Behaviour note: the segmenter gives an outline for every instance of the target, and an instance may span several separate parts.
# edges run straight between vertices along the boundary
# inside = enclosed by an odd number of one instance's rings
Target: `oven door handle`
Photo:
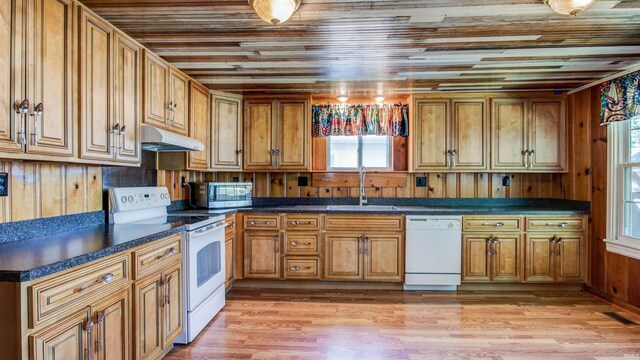
[[[221,222],[221,223],[214,227],[208,229],[206,228],[188,232],[191,238],[195,238],[204,236],[216,231],[220,229],[226,228],[229,224],[226,222]]]

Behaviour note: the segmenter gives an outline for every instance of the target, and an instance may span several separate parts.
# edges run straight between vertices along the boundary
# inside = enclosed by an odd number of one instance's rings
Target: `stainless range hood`
[[[176,134],[171,132],[146,125],[142,125],[142,149],[147,151],[160,152],[177,152],[200,151],[205,151],[205,146],[199,141],[186,136]]]

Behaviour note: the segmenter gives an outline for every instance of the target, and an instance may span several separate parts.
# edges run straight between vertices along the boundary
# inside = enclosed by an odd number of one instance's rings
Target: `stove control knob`
[[[129,197],[128,195],[128,201],[132,203],[134,202],[134,198],[131,194]]]
[[[126,196],[122,196],[121,199],[121,201],[123,204],[127,202],[127,198]]]

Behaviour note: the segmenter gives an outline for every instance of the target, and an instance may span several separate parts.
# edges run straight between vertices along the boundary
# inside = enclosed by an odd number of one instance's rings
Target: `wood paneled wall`
[[[82,213],[102,210],[102,172],[100,166],[69,165],[54,163],[15,162],[0,162],[0,172],[9,173],[9,197],[0,197],[0,223]]]
[[[568,179],[569,199],[592,201],[592,213],[590,218],[589,245],[590,263],[589,286],[604,297],[625,306],[631,306],[640,312],[640,260],[630,258],[607,252],[605,247],[607,206],[606,200],[607,182],[607,128],[600,126],[600,96],[598,86],[569,96],[569,118],[572,123],[571,130],[572,161],[573,167]]]

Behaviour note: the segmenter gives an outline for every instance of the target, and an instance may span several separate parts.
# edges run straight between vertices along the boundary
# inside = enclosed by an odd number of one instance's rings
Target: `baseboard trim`
[[[584,284],[578,283],[548,283],[544,284],[540,283],[504,283],[500,284],[496,283],[467,283],[459,286],[457,291],[533,291],[578,292],[583,290]]]
[[[585,285],[584,291],[590,294],[595,297],[621,309],[627,311],[640,318],[640,308],[639,308],[624,301],[615,298],[601,291]]]
[[[254,280],[244,279],[242,280],[236,280],[233,285],[233,289],[290,289],[311,290],[318,289],[341,290],[403,290],[403,283],[380,283],[358,282],[343,282],[321,281],[314,280],[306,281],[286,281]]]

